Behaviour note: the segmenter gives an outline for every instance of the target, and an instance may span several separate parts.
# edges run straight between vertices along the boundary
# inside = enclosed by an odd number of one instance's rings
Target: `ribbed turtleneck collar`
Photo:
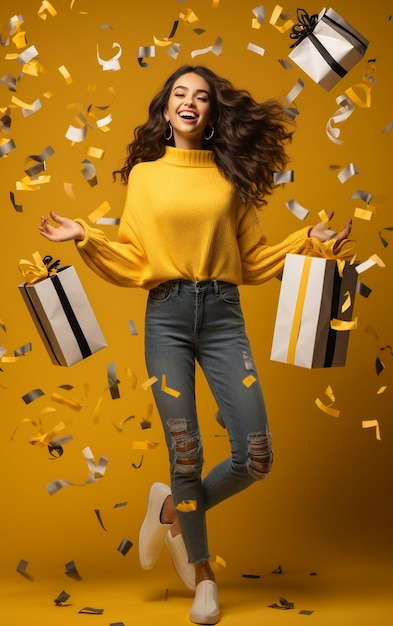
[[[193,167],[211,167],[215,166],[214,155],[212,151],[208,150],[195,150],[179,149],[171,146],[167,146],[166,151],[162,159],[163,161],[180,166]]]

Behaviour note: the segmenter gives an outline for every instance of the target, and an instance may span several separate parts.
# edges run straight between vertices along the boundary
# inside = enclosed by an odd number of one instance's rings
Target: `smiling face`
[[[171,123],[173,130],[175,146],[182,149],[201,149],[203,142],[203,133],[207,126],[211,121],[211,115],[212,111],[211,102],[211,90],[209,85],[204,78],[195,73],[192,72],[181,75],[174,84],[169,97],[166,111],[164,112],[165,119]]]

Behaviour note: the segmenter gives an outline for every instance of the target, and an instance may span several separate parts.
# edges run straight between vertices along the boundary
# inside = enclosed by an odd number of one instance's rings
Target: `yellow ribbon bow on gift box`
[[[18,266],[27,283],[32,284],[40,280],[56,273],[58,265],[60,261],[56,261],[50,265],[49,265],[53,259],[49,256],[45,256],[43,260],[38,250],[32,255],[34,263],[32,263],[25,259],[21,259]]]

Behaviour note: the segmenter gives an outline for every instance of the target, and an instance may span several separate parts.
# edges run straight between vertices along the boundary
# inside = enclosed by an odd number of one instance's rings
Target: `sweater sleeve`
[[[147,266],[142,249],[138,244],[137,239],[131,236],[129,228],[119,228],[119,240],[122,232],[122,237],[120,241],[111,241],[102,230],[90,227],[83,219],[75,219],[85,229],[85,238],[77,243],[77,248],[82,258],[93,271],[102,278],[115,285],[125,287],[141,287],[146,278]]]
[[[249,208],[243,215],[239,223],[238,234],[238,243],[242,261],[243,283],[249,285],[262,283],[280,274],[283,269],[286,254],[291,253],[333,259],[341,258],[350,259],[353,255],[352,248],[340,252],[340,256],[333,253],[334,239],[323,242],[316,238],[310,238],[308,234],[310,227],[306,227],[291,234],[278,244],[268,246],[266,236],[264,232],[256,208]]]

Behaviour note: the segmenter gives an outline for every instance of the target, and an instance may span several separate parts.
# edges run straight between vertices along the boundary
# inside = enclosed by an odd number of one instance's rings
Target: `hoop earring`
[[[170,141],[172,139],[173,135],[173,128],[170,122],[168,120],[166,132],[164,133],[164,137],[166,141]],[[167,132],[169,128],[169,136]]]
[[[207,141],[211,140],[214,135],[215,131],[213,124],[210,128],[211,128],[211,131],[209,135],[207,137],[205,133],[204,131],[203,138]]]

